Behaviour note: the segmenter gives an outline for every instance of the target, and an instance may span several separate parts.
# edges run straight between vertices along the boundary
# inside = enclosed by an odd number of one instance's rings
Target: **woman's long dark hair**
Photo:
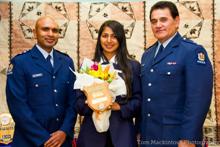
[[[117,63],[122,71],[124,75],[123,79],[124,79],[126,85],[127,91],[127,98],[130,98],[131,96],[131,65],[129,65],[129,62],[130,56],[127,49],[125,33],[124,30],[123,25],[118,22],[114,20],[107,20],[109,21],[105,21],[101,26],[99,30],[97,41],[94,58],[94,61],[100,62],[100,58],[104,58],[104,60],[108,62],[108,60],[106,57],[103,52],[103,49],[101,45],[101,35],[106,26],[107,27],[111,28],[119,43],[119,48],[118,46],[117,52],[115,58]]]

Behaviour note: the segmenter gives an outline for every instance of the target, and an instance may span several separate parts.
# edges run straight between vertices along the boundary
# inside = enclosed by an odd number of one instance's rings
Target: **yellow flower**
[[[91,67],[87,67],[86,70],[84,70],[80,69],[81,74],[82,73],[85,73],[90,75],[96,78],[98,78],[105,81],[109,82],[109,83],[116,78],[116,72],[114,71],[115,72],[110,72],[110,65],[108,65],[103,69],[102,65],[100,63],[94,62],[94,63]]]

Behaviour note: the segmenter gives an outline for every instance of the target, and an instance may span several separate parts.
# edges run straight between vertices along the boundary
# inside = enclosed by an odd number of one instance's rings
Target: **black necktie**
[[[154,59],[158,58],[158,57],[162,52],[164,49],[163,45],[161,44],[157,53]]]
[[[47,64],[50,68],[52,71],[53,67],[50,61],[51,57],[51,55],[48,55],[46,59],[47,63]]]

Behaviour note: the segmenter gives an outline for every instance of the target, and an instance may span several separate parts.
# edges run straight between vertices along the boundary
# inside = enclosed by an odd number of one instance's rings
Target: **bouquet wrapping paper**
[[[126,95],[127,93],[126,86],[124,81],[118,74],[118,72],[122,72],[121,71],[114,69],[113,65],[111,63],[107,65],[101,65],[101,63],[95,63],[92,60],[85,58],[80,69],[81,72],[76,72],[71,69],[70,69],[76,76],[76,80],[74,84],[74,89],[79,89],[83,91],[85,90],[85,87],[92,86],[95,84],[101,84],[108,81],[108,91],[109,89],[111,95],[112,101],[113,103],[115,100],[116,96],[121,95]],[[100,132],[105,132],[108,130],[109,126],[109,118],[111,115],[111,110],[109,109],[102,109],[102,107],[101,106],[99,110],[93,110],[92,118],[97,131]],[[110,80],[108,79],[103,79],[102,77],[104,70],[109,76],[107,77],[111,77],[110,74],[116,74]],[[94,66],[94,64],[97,64],[97,68],[95,72],[91,71]],[[108,69],[108,71],[106,71],[106,66]]]

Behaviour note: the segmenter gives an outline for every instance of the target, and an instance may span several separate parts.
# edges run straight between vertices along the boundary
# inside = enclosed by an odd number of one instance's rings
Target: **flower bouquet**
[[[89,59],[85,58],[79,71],[79,73],[75,72],[74,73],[76,76],[76,80],[74,84],[74,89],[81,89],[85,94],[87,98],[86,102],[88,105],[93,111],[93,116],[92,114],[93,121],[97,131],[100,132],[104,132],[108,130],[109,126],[109,118],[111,114],[111,110],[109,109],[114,101],[117,95],[126,95],[126,88],[124,80],[119,76],[118,75],[118,70],[114,69],[113,65],[112,64],[102,65],[99,63],[92,61]]]

